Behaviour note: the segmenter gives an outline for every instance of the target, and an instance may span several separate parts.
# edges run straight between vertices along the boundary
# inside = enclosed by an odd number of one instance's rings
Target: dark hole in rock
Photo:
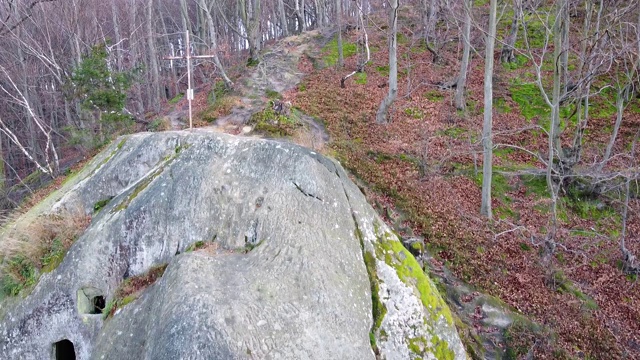
[[[106,304],[104,296],[97,296],[93,298],[94,311],[93,314],[102,314]]]
[[[84,287],[86,288],[79,289],[77,293],[77,300],[78,312],[81,314],[102,314],[106,304],[105,298],[102,291],[98,289],[91,287]]]
[[[70,340],[64,339],[55,343],[54,346],[55,360],[75,360],[76,356],[74,346]]]

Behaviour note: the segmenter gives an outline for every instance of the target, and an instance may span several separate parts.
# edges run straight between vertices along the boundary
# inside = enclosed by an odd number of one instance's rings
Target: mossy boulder
[[[91,224],[75,242],[56,268],[41,276],[30,294],[18,301],[0,303],[0,346],[6,359],[49,358],[54,351],[72,351],[77,359],[236,359],[243,358],[376,359],[376,350],[384,359],[466,359],[449,310],[432,283],[413,257],[390,232],[339,164],[308,149],[291,144],[264,139],[236,137],[200,130],[179,132],[143,133],[126,137],[111,145],[70,182],[15,224],[36,218],[38,214],[79,208],[93,217]],[[152,278],[145,274],[166,263],[166,271]]]

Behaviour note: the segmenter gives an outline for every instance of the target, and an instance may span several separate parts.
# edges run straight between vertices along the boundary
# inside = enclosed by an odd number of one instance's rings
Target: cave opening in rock
[[[54,346],[55,360],[75,360],[76,358],[75,349],[73,344],[69,339],[64,339],[57,342],[52,346]]]
[[[84,287],[86,288],[79,289],[77,293],[77,302],[78,310],[80,314],[102,314],[106,304],[104,293],[100,290],[92,287]]]
[[[104,296],[97,296],[93,298],[93,314],[102,314],[106,304]]]

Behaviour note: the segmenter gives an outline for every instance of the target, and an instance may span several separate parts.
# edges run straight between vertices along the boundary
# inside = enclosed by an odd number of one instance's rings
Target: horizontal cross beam
[[[194,97],[194,92],[192,88],[191,81],[191,59],[203,59],[214,58],[214,55],[191,55],[190,50],[190,42],[189,31],[186,31],[185,34],[186,40],[186,44],[185,44],[187,51],[186,55],[182,56],[171,56],[163,57],[163,60],[180,60],[184,59],[187,60],[187,76],[188,82],[187,97],[189,108],[189,128],[192,129],[193,128],[192,113],[192,101]]]
[[[163,57],[163,60],[174,60],[193,59],[205,59],[212,58],[215,56],[213,55],[196,55],[188,56],[184,55],[186,56],[179,56]]]

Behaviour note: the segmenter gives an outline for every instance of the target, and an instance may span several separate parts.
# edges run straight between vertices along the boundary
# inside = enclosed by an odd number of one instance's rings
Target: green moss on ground
[[[569,279],[566,276],[561,270],[557,270],[552,273],[550,281],[550,286],[560,293],[566,293],[570,294],[574,296],[581,301],[583,309],[588,310],[598,310],[598,304],[594,299],[583,292]]]
[[[323,47],[322,52],[324,54],[322,59],[327,66],[334,66],[337,64],[339,57],[338,47],[337,36]],[[348,58],[356,54],[357,50],[357,44],[348,42],[343,40],[343,55],[344,59]]]
[[[274,104],[271,100],[263,110],[252,115],[252,116],[248,123],[254,126],[254,131],[271,137],[286,137],[293,136],[295,132],[302,124],[295,110],[291,110],[289,115],[278,114],[274,109]]]
[[[169,104],[176,104],[182,100],[184,96],[184,93],[178,93],[176,96],[168,101]]]
[[[367,74],[363,72],[359,72],[361,73],[357,73],[354,77],[355,81],[356,84],[365,85],[367,84]]]

